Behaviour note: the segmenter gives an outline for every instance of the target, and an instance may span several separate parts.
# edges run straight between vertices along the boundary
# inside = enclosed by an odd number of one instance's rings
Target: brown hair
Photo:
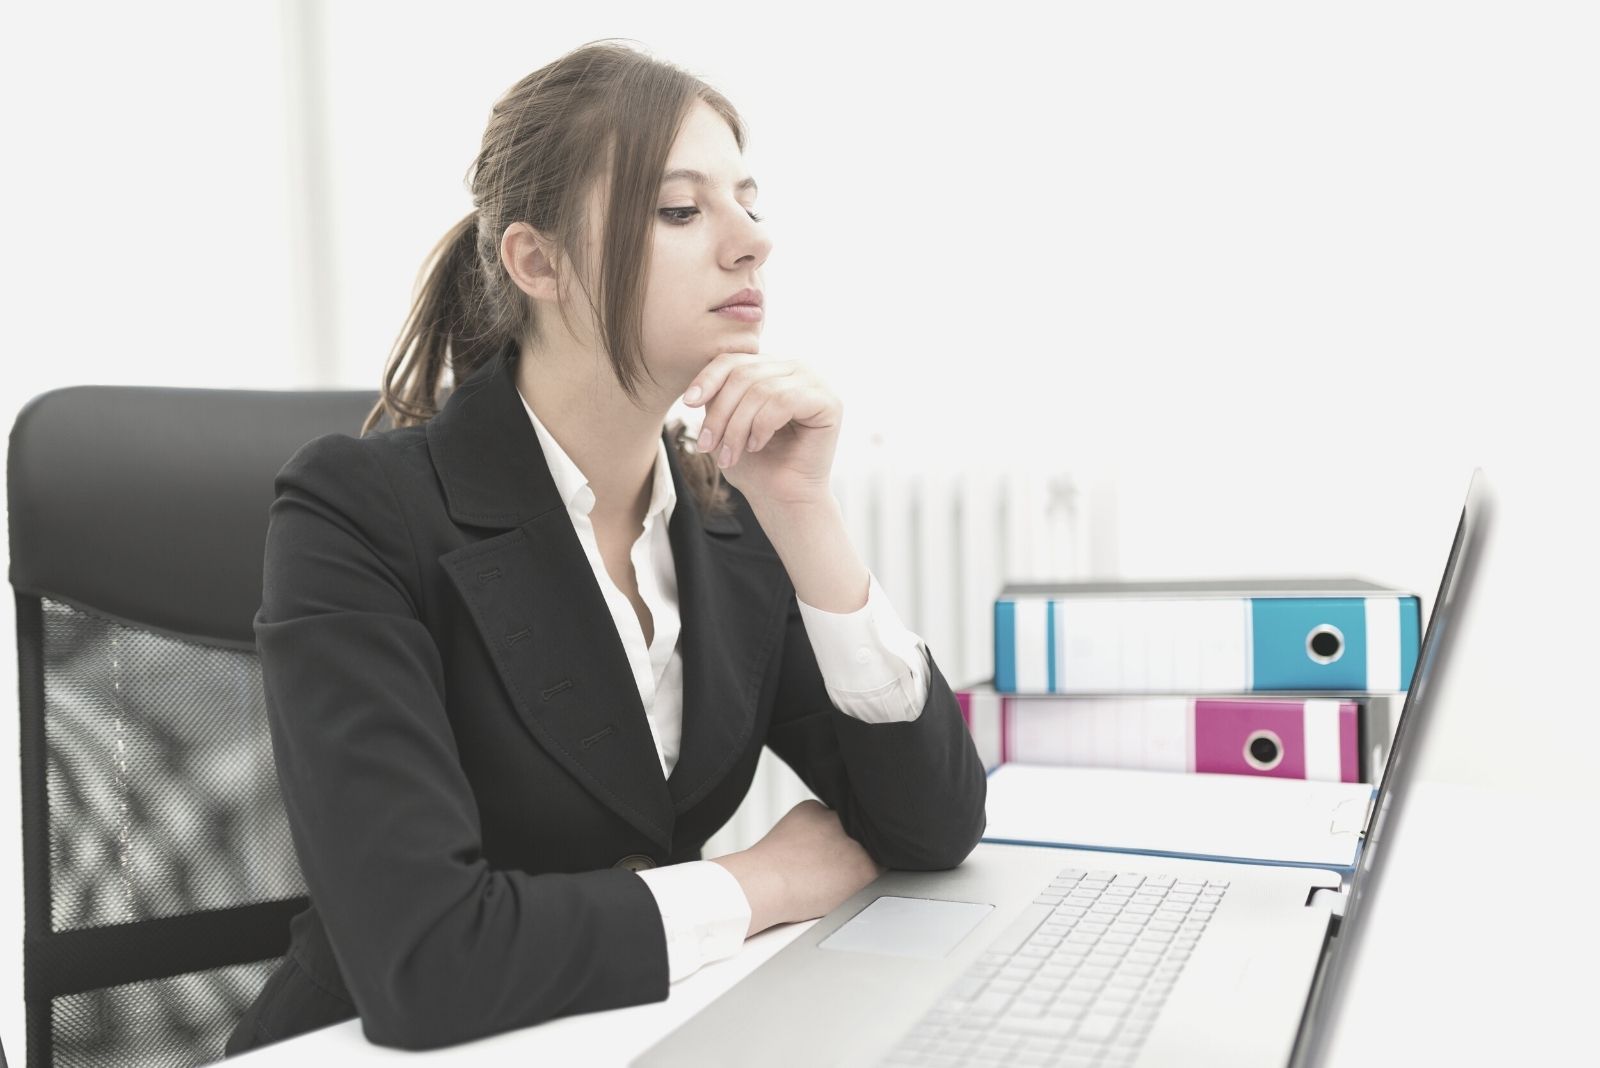
[[[411,310],[388,360],[378,402],[361,427],[364,436],[387,414],[395,428],[423,423],[436,414],[443,400],[445,372],[458,384],[491,359],[515,359],[525,343],[536,344],[543,332],[534,306],[510,280],[500,258],[500,238],[511,223],[523,221],[552,239],[576,269],[614,373],[626,394],[637,402],[640,379],[650,375],[642,356],[642,309],[655,206],[666,161],[680,125],[698,99],[715,109],[727,122],[742,153],[747,136],[730,101],[695,76],[634,49],[605,39],[589,42],[521,79],[494,104],[478,155],[466,176],[475,209],[448,231],[429,254],[420,273]],[[733,508],[715,458],[692,450],[688,428],[679,420],[672,435],[684,474],[702,511],[723,515]],[[587,192],[609,170],[611,196],[600,243],[599,308],[582,279],[586,272]]]

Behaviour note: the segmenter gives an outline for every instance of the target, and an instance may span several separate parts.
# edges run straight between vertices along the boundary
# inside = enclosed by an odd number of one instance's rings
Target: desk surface
[[[1587,1021],[1592,1013],[1593,968],[1600,942],[1587,915],[1599,868],[1585,836],[1574,836],[1578,803],[1441,783],[1418,783],[1407,800],[1379,896],[1367,902],[1364,953],[1327,1051],[1327,1068],[1409,1063],[1477,1064],[1560,1061],[1591,1044]],[[769,929],[746,941],[738,955],[708,965],[672,986],[666,1001],[565,1017],[446,1049],[415,1053],[371,1045],[354,1019],[229,1059],[248,1068],[328,1063],[350,1066],[404,1059],[463,1065],[565,1063],[623,1066],[808,929],[815,920]],[[1471,861],[1493,845],[1495,869]],[[1565,916],[1557,907],[1565,902],[1575,909]],[[1498,903],[1498,918],[1485,911]]]
[[[224,1064],[238,1063],[244,1068],[269,1068],[273,1065],[303,1067],[307,1064],[353,1065],[424,1059],[430,1064],[475,1065],[510,1064],[580,1064],[596,1066],[626,1065],[814,924],[816,919],[768,929],[746,940],[738,954],[703,966],[671,986],[667,1000],[604,1011],[559,1017],[534,1026],[439,1050],[414,1052],[375,1046],[365,1039],[358,1020],[350,1020],[227,1059]]]

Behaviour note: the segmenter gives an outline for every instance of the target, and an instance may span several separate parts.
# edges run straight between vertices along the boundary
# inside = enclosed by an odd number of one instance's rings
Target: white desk
[[[671,986],[667,1000],[604,1011],[558,1017],[534,1026],[439,1050],[413,1052],[372,1045],[365,1039],[358,1020],[353,1019],[224,1060],[223,1065],[241,1064],[242,1068],[336,1064],[343,1068],[361,1064],[416,1063],[460,1065],[549,1065],[624,1066],[816,923],[816,919],[768,929],[746,940],[738,954],[704,966]]]
[[[1563,919],[1556,906],[1577,907],[1580,918],[1593,910],[1597,868],[1591,834],[1575,835],[1553,801],[1447,784],[1422,783],[1411,794],[1379,896],[1367,902],[1369,927],[1362,960],[1328,1051],[1327,1068],[1397,1064],[1571,1063],[1591,1040],[1598,940],[1592,919]],[[667,1001],[552,1019],[543,1024],[440,1050],[414,1053],[371,1045],[355,1019],[229,1059],[248,1068],[334,1063],[344,1066],[405,1060],[457,1065],[536,1064],[624,1065],[810,927],[809,921],[764,931],[747,941],[739,954],[704,967],[673,986]],[[1501,873],[1521,875],[1521,882],[1490,885],[1487,869],[1471,860],[1487,841]],[[1490,921],[1482,910],[1495,901],[1506,912]]]

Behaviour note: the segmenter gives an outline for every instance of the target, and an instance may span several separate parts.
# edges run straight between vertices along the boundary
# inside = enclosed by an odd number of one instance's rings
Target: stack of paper
[[[1376,788],[1368,784],[1227,775],[1176,775],[1161,771],[1007,763],[995,768],[989,775],[985,841],[1057,846],[1254,863],[1308,866],[1354,872],[1362,828]]]

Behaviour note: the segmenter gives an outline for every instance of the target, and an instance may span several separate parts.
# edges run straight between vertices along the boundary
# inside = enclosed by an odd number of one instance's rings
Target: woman
[[[935,870],[960,864],[983,833],[986,777],[953,695],[925,645],[903,625],[848,541],[828,480],[843,411],[839,399],[799,361],[759,356],[760,312],[715,308],[758,298],[769,248],[741,162],[745,135],[731,104],[699,80],[629,48],[598,41],[532,73],[496,104],[470,179],[475,207],[438,245],[361,437],[330,433],[303,446],[278,473],[256,629],[281,789],[312,906],[292,921],[290,950],[228,1040],[229,1055],[357,1015],[370,1042],[415,1050],[458,1043],[560,1016],[665,999],[670,983],[772,924],[821,917],[888,868]],[[700,849],[742,801],[767,744],[824,800],[798,804],[752,849],[706,861]],[[663,421],[678,397],[706,411],[697,449]],[[455,383],[441,408],[436,399],[446,371]]]

